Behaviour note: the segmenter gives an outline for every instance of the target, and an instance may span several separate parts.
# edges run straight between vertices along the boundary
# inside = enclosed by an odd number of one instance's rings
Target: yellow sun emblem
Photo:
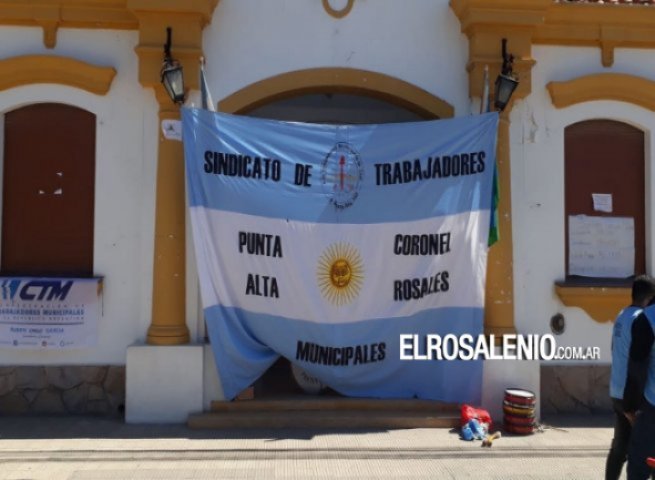
[[[363,282],[363,263],[358,251],[354,246],[344,243],[335,243],[327,248],[319,259],[317,273],[319,286],[324,297],[329,301],[337,306],[341,306],[352,302],[359,292]]]

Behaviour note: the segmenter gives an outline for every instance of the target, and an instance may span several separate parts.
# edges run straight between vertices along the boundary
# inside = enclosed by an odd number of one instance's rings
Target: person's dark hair
[[[655,279],[647,275],[640,275],[634,279],[632,287],[632,300],[633,304],[640,304],[651,301],[655,295]]]

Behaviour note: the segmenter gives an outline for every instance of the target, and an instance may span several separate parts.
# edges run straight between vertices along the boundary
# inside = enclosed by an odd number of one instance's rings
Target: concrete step
[[[231,411],[213,412],[191,415],[187,423],[189,428],[196,429],[267,428],[317,428],[340,429],[395,429],[418,428],[454,428],[458,426],[459,420],[459,414],[420,411],[384,410],[374,410],[368,411],[358,410],[339,409],[325,411],[313,410]]]
[[[340,411],[344,410],[357,411],[392,411],[392,410],[409,412],[442,413],[459,414],[459,405],[427,400],[409,399],[380,399],[332,397],[294,396],[285,398],[259,399],[227,402],[223,401],[215,401],[211,403],[211,412],[219,413],[223,412],[294,411]]]
[[[383,428],[451,428],[459,426],[459,406],[435,401],[412,399],[382,399],[352,398],[333,396],[300,396],[280,397],[227,402],[216,401],[211,403],[211,411],[190,416],[187,423],[190,428],[208,428],[212,429],[229,428],[338,428],[342,429],[355,428]]]

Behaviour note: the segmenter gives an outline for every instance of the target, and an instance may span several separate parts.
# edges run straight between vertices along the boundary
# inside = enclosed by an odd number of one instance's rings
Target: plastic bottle
[[[474,437],[473,436],[473,432],[471,428],[469,423],[468,423],[461,427],[461,433],[463,440],[470,441],[472,441]]]
[[[468,424],[474,438],[478,440],[483,440],[485,437],[485,433],[479,422],[475,419],[471,419]]]

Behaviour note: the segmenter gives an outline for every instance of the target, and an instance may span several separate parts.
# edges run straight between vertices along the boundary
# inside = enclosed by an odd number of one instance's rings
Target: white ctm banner
[[[102,311],[101,306],[102,278],[62,278],[0,277],[0,346],[19,349],[43,349],[82,348],[96,345],[98,324]]]

